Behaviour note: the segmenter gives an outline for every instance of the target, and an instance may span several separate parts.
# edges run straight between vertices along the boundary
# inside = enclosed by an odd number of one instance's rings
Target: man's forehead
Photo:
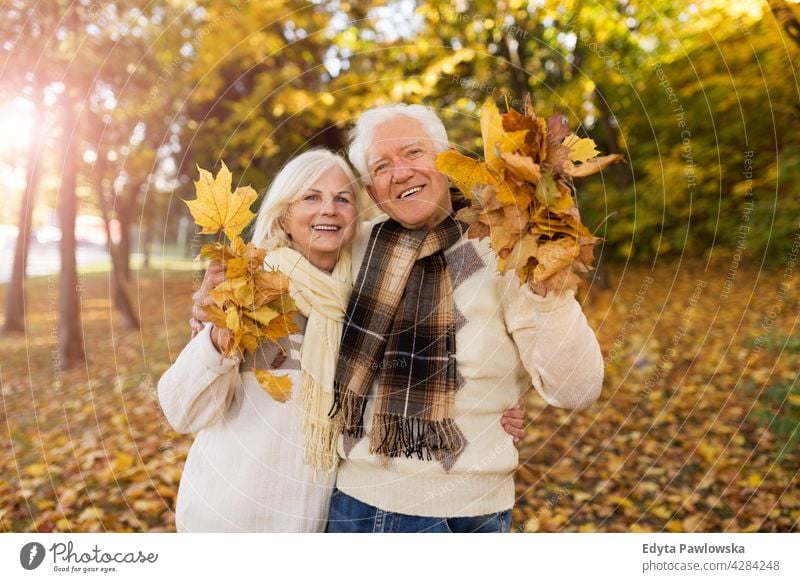
[[[368,148],[367,163],[369,165],[395,152],[399,152],[413,145],[424,145],[432,140],[422,127],[407,127],[400,131],[381,131],[382,127],[378,127],[375,133]]]
[[[423,137],[407,136],[384,136],[376,135],[372,142],[370,150],[371,157],[387,151],[398,150],[404,149],[413,145],[420,145],[423,141]]]

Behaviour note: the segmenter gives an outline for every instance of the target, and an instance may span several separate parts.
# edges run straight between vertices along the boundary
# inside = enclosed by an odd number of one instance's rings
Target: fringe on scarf
[[[365,432],[363,421],[367,398],[365,395],[360,395],[348,389],[339,382],[334,382],[333,403],[327,415],[337,421],[337,426],[342,427],[342,432],[349,437],[362,438]]]
[[[456,458],[466,446],[466,439],[451,417],[440,421],[386,414],[374,414],[372,422],[372,429],[370,435],[370,452],[388,457],[397,457],[404,455],[408,458],[415,456],[421,460],[442,460],[446,457]]]
[[[309,374],[302,371],[302,393],[304,412],[304,461],[316,470],[329,474],[337,468],[338,464],[337,442],[342,427],[336,419],[329,418],[328,413],[332,405],[333,393],[325,391],[319,383]]]

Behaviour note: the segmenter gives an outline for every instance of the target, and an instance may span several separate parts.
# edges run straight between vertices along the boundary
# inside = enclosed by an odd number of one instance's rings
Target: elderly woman
[[[302,314],[295,319],[300,330],[281,342],[283,349],[263,343],[258,351],[241,359],[221,356],[219,329],[197,323],[206,318],[201,306],[210,302],[208,292],[224,279],[224,268],[214,264],[209,267],[192,314],[196,333],[158,384],[158,394],[166,417],[177,432],[196,433],[181,479],[176,508],[177,530],[183,532],[323,532],[338,460],[335,447],[338,430],[327,417],[332,404],[332,387],[344,314],[352,286],[350,246],[356,232],[360,194],[353,173],[343,158],[326,150],[316,149],[297,156],[283,167],[267,192],[256,219],[252,240],[267,251],[266,266],[278,268],[290,277],[290,290]],[[294,386],[290,402],[277,403],[260,387],[251,370],[255,367],[288,375]],[[507,431],[514,436],[521,434],[522,414],[512,409],[504,420]]]
[[[324,466],[335,468],[335,459],[319,439],[334,439],[331,428],[317,425],[327,420],[326,384],[330,388],[340,333],[342,317],[351,288],[350,258],[347,249],[355,233],[358,210],[356,183],[348,165],[341,157],[324,150],[311,150],[289,161],[275,178],[257,215],[252,241],[269,251],[265,263],[291,275],[290,289],[303,315],[296,318],[299,330],[283,341],[283,350],[264,343],[257,352],[242,359],[221,357],[219,330],[208,324],[193,338],[158,383],[160,403],[172,427],[180,433],[198,433],[186,461],[178,495],[176,517],[178,531],[245,531],[318,532],[324,528],[335,472],[318,470]],[[269,368],[292,379],[294,387],[291,401],[283,404],[276,402],[257,384],[252,368]],[[207,292],[225,277],[220,265],[211,265],[201,290],[201,301],[207,301]],[[318,467],[303,461],[316,455]],[[193,315],[202,321],[204,313],[196,308]],[[315,378],[301,369],[312,369]]]

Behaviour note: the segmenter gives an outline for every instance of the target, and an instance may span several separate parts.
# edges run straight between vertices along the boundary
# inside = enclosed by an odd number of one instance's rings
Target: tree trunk
[[[130,282],[130,228],[131,220],[137,199],[137,190],[131,186],[129,195],[119,203],[117,209],[117,216],[120,228],[120,240],[118,248],[118,264],[120,272],[125,282]]]
[[[611,123],[611,119],[614,114],[611,109],[601,85],[597,83],[594,90],[597,104],[602,113],[599,119],[603,131],[596,133],[600,147],[607,153],[623,153],[617,138],[619,132],[619,128],[615,128]],[[628,167],[623,164],[615,164],[605,170],[617,188],[624,189],[632,185],[633,179]]]
[[[64,154],[58,200],[58,213],[61,232],[60,250],[61,254],[61,269],[59,281],[59,354],[64,370],[85,362],[81,322],[81,312],[80,295],[83,287],[79,285],[77,274],[75,228],[77,208],[76,183],[77,179],[78,127],[78,116],[75,103],[67,97],[63,104],[62,143],[62,150]]]
[[[111,279],[113,302],[122,319],[123,326],[127,329],[140,329],[140,324],[126,289],[126,281],[122,264],[122,250],[120,246],[114,244],[111,231],[111,218],[106,197],[103,188],[103,180],[105,172],[105,160],[98,159],[95,165],[95,190],[105,227],[107,238],[107,246],[112,265]],[[120,220],[121,229],[123,228],[122,221]]]
[[[11,279],[8,287],[5,311],[5,319],[1,333],[25,332],[25,301],[24,288],[32,225],[32,216],[40,174],[40,165],[44,126],[40,92],[36,91],[33,97],[35,105],[33,134],[27,158],[26,183],[23,200],[21,207],[18,233]]]

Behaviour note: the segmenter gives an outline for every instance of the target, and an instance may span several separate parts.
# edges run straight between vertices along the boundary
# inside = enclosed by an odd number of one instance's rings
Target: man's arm
[[[600,396],[604,372],[602,355],[596,338],[572,292],[555,293],[551,292],[545,297],[533,293],[527,285],[521,285],[513,272],[504,276],[502,303],[507,328],[517,346],[524,366],[531,376],[533,386],[548,404],[562,408],[575,409],[587,408]]]

